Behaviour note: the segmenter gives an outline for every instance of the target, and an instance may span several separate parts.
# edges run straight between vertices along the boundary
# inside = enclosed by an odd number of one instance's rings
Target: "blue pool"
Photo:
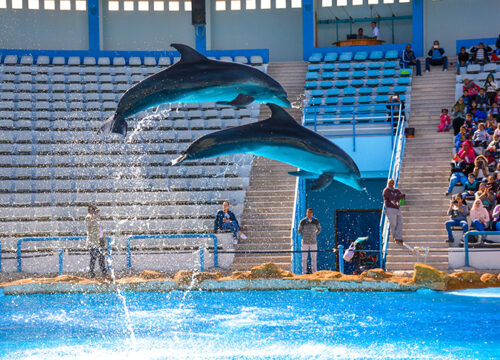
[[[0,296],[0,359],[7,359],[282,359],[500,359],[500,289],[484,289],[447,293],[427,291],[396,293],[362,293],[305,291],[221,292],[125,293],[127,308],[117,294]]]

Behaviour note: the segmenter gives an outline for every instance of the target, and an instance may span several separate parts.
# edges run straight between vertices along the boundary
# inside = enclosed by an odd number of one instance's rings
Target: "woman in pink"
[[[457,154],[461,161],[463,161],[468,165],[474,164],[475,158],[476,158],[475,153],[473,149],[470,145],[471,141],[467,141],[463,143],[462,150],[460,150]],[[472,170],[474,166],[472,165]]]
[[[490,219],[489,214],[486,208],[484,208],[482,201],[479,199],[475,199],[474,203],[470,212],[471,226],[473,226],[476,230],[480,231],[484,231],[489,225],[489,221]]]

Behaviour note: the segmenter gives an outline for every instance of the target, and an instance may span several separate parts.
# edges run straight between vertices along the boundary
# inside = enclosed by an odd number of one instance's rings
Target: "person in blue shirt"
[[[439,41],[435,40],[433,46],[429,51],[428,54],[429,57],[426,58],[425,65],[425,71],[428,72],[430,71],[430,65],[436,66],[439,65],[443,65],[443,71],[447,71],[448,67],[448,60],[447,56],[443,56],[445,52],[444,49],[440,48]]]
[[[401,68],[408,68],[415,65],[416,69],[416,72],[417,76],[421,76],[421,64],[420,60],[417,59],[414,52],[411,48],[411,44],[407,44],[405,49],[402,53],[400,61],[400,64]]]
[[[486,113],[475,107],[474,106],[471,110],[472,118],[475,123],[481,122],[485,122],[487,117]]]
[[[222,206],[222,210],[218,211],[214,223],[214,232],[216,233],[221,230],[230,230],[233,234],[233,241],[235,245],[238,244],[238,238],[243,239],[243,240],[247,238],[245,234],[243,234],[240,230],[239,224],[233,212],[229,211],[229,204],[226,200]]]

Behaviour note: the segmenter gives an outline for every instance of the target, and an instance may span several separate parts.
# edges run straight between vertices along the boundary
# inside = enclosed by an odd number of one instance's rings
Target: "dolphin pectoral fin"
[[[183,154],[169,163],[168,162],[167,166],[173,166],[178,164],[182,162],[186,159],[188,155],[187,154]]]
[[[248,105],[254,101],[254,98],[250,96],[243,94],[239,94],[235,99],[229,102],[224,101],[218,102],[218,104],[225,105],[229,105],[237,107],[240,107]]]
[[[294,176],[306,178],[316,178],[317,176],[318,175],[304,170],[299,170],[301,171],[288,172],[289,175]]]
[[[328,173],[323,173],[323,174],[319,176],[318,180],[316,182],[311,188],[312,191],[315,191],[323,189],[330,185],[333,180],[333,175]]]
[[[351,174],[335,174],[334,176],[334,180],[338,181],[359,191],[363,191],[364,190],[362,186],[361,186],[359,182],[359,178],[354,176]]]
[[[124,136],[126,136],[127,132],[127,124],[124,118],[119,114],[114,114],[114,115],[107,119],[98,130],[97,134],[100,134],[104,132],[107,133],[111,132],[120,134]]]

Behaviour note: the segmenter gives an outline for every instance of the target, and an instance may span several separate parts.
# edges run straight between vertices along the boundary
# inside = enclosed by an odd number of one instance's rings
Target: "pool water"
[[[447,293],[424,291],[399,293],[299,291],[209,292],[125,293],[128,317],[122,301],[117,294],[92,294],[0,296],[0,359],[7,359],[283,359],[500,359],[500,289],[484,289]]]

